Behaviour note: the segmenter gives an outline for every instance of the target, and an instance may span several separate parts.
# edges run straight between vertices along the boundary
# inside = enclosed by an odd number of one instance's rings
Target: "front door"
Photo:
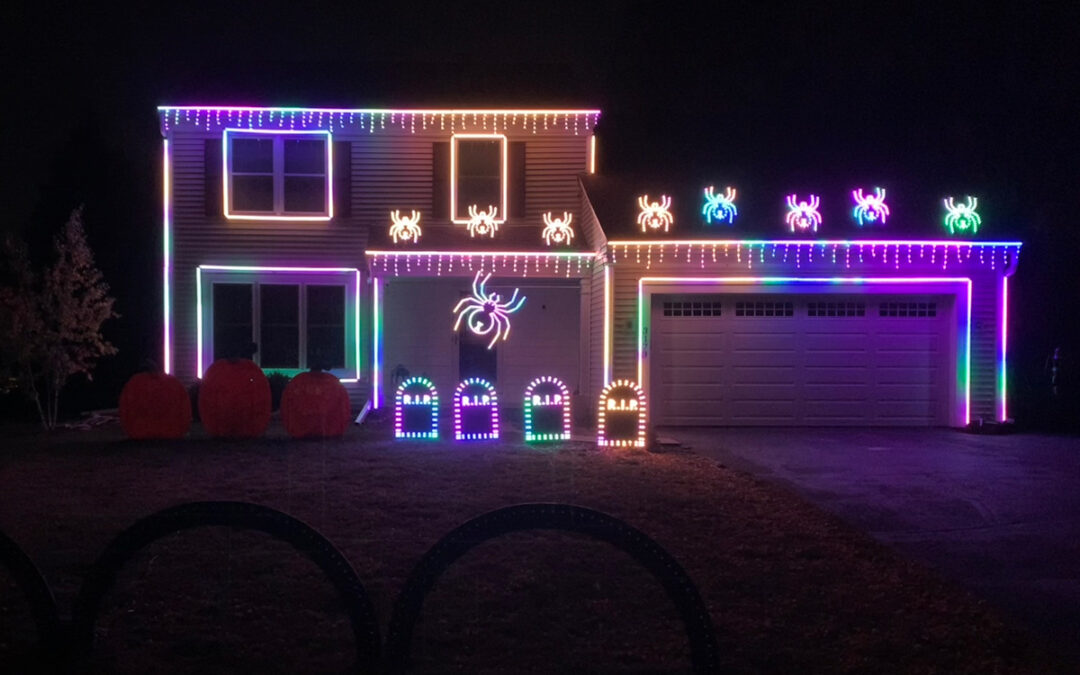
[[[458,376],[459,382],[471,377],[482,378],[494,386],[497,379],[497,347],[488,348],[490,337],[477,335],[463,325],[458,334],[459,352],[459,371]]]

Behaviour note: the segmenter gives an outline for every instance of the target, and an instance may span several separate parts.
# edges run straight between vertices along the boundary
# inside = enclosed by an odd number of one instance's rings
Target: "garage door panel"
[[[923,425],[946,424],[955,368],[950,338],[954,304],[944,296],[933,298],[910,296],[876,296],[869,292],[855,296],[789,295],[765,293],[749,295],[701,294],[702,301],[723,309],[720,316],[694,317],[653,316],[651,367],[653,395],[662,398],[655,407],[660,424],[783,425]],[[764,304],[791,303],[792,315],[781,317],[736,316],[735,302],[755,304],[765,294]],[[918,303],[935,306],[936,316],[904,316]],[[893,316],[881,316],[878,308],[888,301]]]
[[[723,381],[726,370],[722,367],[705,367],[701,368],[683,367],[667,368],[663,382],[676,382],[680,385],[696,384],[701,383],[717,383]]]

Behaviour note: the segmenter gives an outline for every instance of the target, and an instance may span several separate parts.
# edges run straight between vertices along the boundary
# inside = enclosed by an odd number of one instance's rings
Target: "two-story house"
[[[445,397],[467,376],[494,382],[505,407],[517,407],[529,382],[540,376],[557,376],[590,409],[605,383],[622,377],[642,384],[656,424],[950,425],[1007,418],[1007,280],[1016,267],[1020,243],[938,235],[900,238],[884,222],[817,225],[809,207],[782,222],[737,211],[735,194],[701,185],[670,185],[662,178],[623,182],[595,176],[597,109],[355,109],[165,106],[158,109],[164,142],[164,361],[168,371],[193,382],[216,357],[250,354],[266,370],[290,373],[320,365],[345,382],[355,406],[385,407],[405,374],[426,376]]]

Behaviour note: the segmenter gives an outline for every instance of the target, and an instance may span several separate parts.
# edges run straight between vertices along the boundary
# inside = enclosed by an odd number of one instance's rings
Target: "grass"
[[[351,561],[376,605],[384,632],[394,600],[412,566],[443,534],[472,517],[501,506],[530,501],[561,501],[592,507],[623,519],[650,535],[680,560],[701,591],[715,622],[723,665],[731,672],[942,673],[1031,673],[1064,670],[1032,637],[1007,625],[983,603],[787,492],[693,454],[598,450],[588,442],[532,448],[512,439],[504,443],[392,442],[385,422],[353,430],[341,441],[292,442],[278,428],[258,441],[226,442],[197,437],[170,443],[129,443],[116,428],[13,439],[0,453],[0,528],[17,540],[46,575],[63,613],[69,611],[84,571],[112,537],[139,518],[169,505],[198,500],[246,500],[277,508],[301,519],[328,537]],[[657,583],[621,552],[572,534],[518,533],[483,544],[453,566],[428,598],[413,645],[413,668],[426,672],[681,672],[689,669],[688,649],[677,615]],[[94,669],[111,672],[186,671],[334,672],[348,668],[352,645],[347,623],[327,582],[300,555],[262,535],[207,527],[158,541],[126,568],[100,620]],[[8,584],[0,590],[0,670],[24,654],[34,635],[25,625],[26,610]]]

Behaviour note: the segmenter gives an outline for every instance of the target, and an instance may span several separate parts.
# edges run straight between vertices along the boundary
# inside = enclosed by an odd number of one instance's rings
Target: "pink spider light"
[[[515,288],[509,301],[503,302],[499,293],[487,292],[486,285],[491,276],[490,272],[481,280],[482,272],[477,272],[472,285],[472,295],[459,301],[452,312],[457,315],[453,330],[457,331],[464,319],[472,333],[480,336],[493,335],[487,349],[492,348],[499,339],[506,340],[509,334],[510,326],[508,315],[520,309],[526,300],[525,296],[518,297],[519,289]]]
[[[797,194],[791,194],[786,197],[786,202],[789,209],[786,220],[790,227],[792,232],[809,230],[816,233],[822,221],[822,217],[818,209],[820,205],[820,197],[810,194],[807,201],[798,201]]]
[[[866,223],[885,223],[890,212],[885,200],[885,189],[874,187],[874,195],[864,195],[862,188],[853,191],[852,195],[856,205],[852,213],[860,226]]]

